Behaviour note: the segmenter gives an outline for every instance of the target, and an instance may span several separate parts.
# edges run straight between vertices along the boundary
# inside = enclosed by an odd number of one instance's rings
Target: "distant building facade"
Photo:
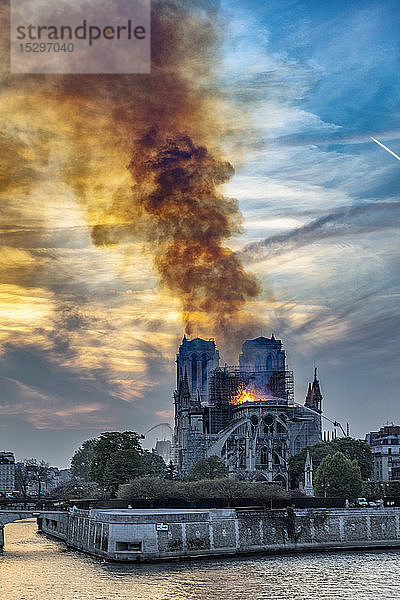
[[[13,453],[4,451],[0,453],[0,493],[4,494],[8,492],[10,493],[15,490],[15,458]]]
[[[373,476],[373,481],[387,481],[400,480],[400,426],[396,425],[383,426],[378,432],[371,432],[366,435],[366,441],[371,447],[374,461]]]
[[[261,337],[244,342],[237,367],[219,367],[219,353],[213,340],[189,339],[184,337],[177,356],[177,389],[174,394],[175,411],[174,454],[179,475],[187,475],[198,460],[213,455],[219,456],[228,468],[231,476],[276,482],[288,487],[288,458],[309,445],[322,441],[321,429],[322,397],[316,373],[313,382],[309,387],[305,404],[299,405],[294,402],[294,390],[293,373],[286,368],[286,356],[281,343],[272,334],[271,338]]]

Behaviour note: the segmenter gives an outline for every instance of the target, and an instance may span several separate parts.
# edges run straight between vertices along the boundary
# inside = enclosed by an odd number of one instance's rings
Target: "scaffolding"
[[[245,371],[235,367],[220,367],[213,370],[211,374],[209,401],[210,406],[209,427],[210,433],[217,433],[231,422],[233,409],[235,405],[235,399],[241,390],[248,388],[256,389],[264,398],[262,402],[270,403],[278,400],[290,405],[294,403],[294,379],[292,371],[273,371],[265,369],[260,369],[256,371]]]

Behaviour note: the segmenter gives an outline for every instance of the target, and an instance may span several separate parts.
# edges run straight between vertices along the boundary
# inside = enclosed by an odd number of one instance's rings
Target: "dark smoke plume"
[[[141,140],[131,163],[130,168],[137,183],[134,191],[140,206],[151,219],[155,230],[151,235],[155,244],[155,264],[165,285],[181,298],[187,333],[191,334],[194,329],[208,327],[219,333],[225,334],[235,326],[234,319],[240,324],[240,311],[248,299],[253,298],[259,293],[259,287],[254,277],[245,273],[236,255],[223,245],[223,241],[239,231],[240,219],[236,201],[225,197],[217,192],[217,186],[227,181],[233,175],[233,167],[227,162],[216,159],[204,146],[196,146],[190,137],[183,135],[165,139],[153,129]],[[150,185],[152,192],[146,192]]]
[[[226,161],[221,150],[225,137],[240,134],[241,124],[237,114],[232,129],[233,111],[218,86],[220,46],[223,30],[217,2],[210,0],[154,0],[152,4],[152,70],[150,75],[29,75],[13,76],[3,72],[5,99],[12,98],[13,115],[21,115],[22,123],[9,128],[13,143],[28,143],[28,151],[20,152],[18,171],[9,170],[9,186],[22,186],[29,172],[32,186],[54,176],[71,188],[81,203],[95,245],[122,244],[128,241],[144,242],[145,251],[152,252],[161,284],[182,301],[182,312],[187,331],[200,335],[224,335],[225,340],[248,334],[258,328],[244,309],[247,302],[260,292],[255,278],[244,271],[239,259],[226,245],[227,239],[240,232],[241,216],[236,201],[223,196],[218,187],[233,175],[233,167]],[[41,270],[31,268],[32,272],[40,284]],[[4,39],[4,51],[7,56],[9,43]],[[24,131],[24,135],[18,140],[18,131]],[[44,225],[39,222],[38,236]]]
[[[258,296],[259,287],[255,277],[245,272],[238,257],[224,244],[231,236],[240,233],[241,217],[236,200],[224,197],[217,188],[228,181],[234,173],[232,165],[221,157],[218,148],[224,135],[224,120],[218,117],[219,95],[215,82],[218,65],[218,48],[221,32],[213,2],[190,3],[175,1],[155,2],[153,6],[152,37],[152,74],[138,82],[127,83],[122,89],[112,91],[113,118],[131,132],[132,153],[129,169],[134,181],[132,197],[122,202],[113,203],[110,213],[124,220],[125,228],[95,226],[92,236],[96,243],[118,243],[118,236],[145,236],[153,248],[155,265],[163,285],[181,300],[185,326],[187,334],[215,335],[222,336],[225,342],[234,339],[243,326],[247,327],[252,320],[241,312],[247,301]]]

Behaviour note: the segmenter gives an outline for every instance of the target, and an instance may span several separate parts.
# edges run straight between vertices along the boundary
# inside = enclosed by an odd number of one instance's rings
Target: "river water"
[[[0,557],[0,595],[5,600],[234,600],[400,600],[400,550],[308,554],[272,557],[265,556],[237,559],[210,559],[147,565],[133,565],[106,563],[68,549],[63,544],[36,533],[36,523],[31,520],[7,525],[5,529],[5,551]]]

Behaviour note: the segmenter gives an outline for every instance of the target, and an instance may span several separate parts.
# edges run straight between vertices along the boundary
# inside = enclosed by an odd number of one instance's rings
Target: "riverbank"
[[[288,509],[281,510],[244,509],[142,510],[77,510],[69,514],[60,514],[38,520],[41,531],[63,541],[70,547],[107,560],[128,562],[168,560],[204,556],[228,556],[255,553],[280,553],[285,552],[359,548],[400,547],[400,508],[334,509]]]

